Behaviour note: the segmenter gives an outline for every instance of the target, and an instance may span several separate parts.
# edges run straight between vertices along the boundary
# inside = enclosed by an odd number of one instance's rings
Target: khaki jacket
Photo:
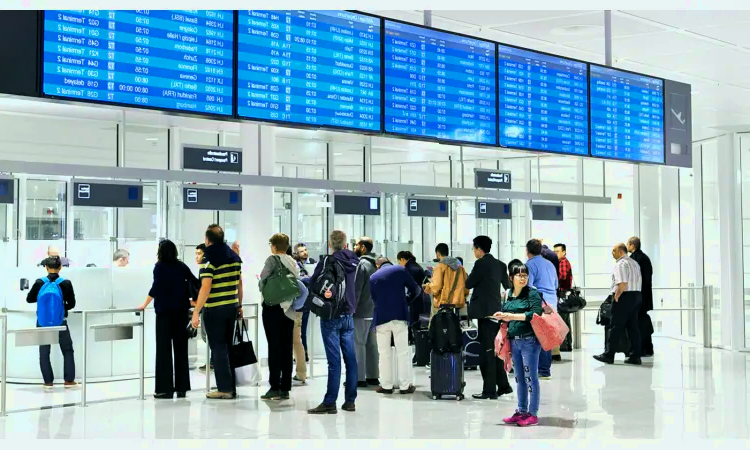
[[[452,304],[459,308],[463,308],[466,303],[466,299],[470,292],[465,286],[467,274],[463,266],[461,266],[455,258],[447,257],[434,268],[433,275],[430,282],[425,287],[426,292],[433,295],[433,308],[437,309],[443,304]],[[455,289],[451,298],[448,298],[456,276],[458,279]]]

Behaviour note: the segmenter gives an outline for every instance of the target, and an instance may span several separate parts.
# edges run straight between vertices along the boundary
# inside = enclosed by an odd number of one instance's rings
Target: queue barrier
[[[690,285],[683,287],[652,287],[653,292],[669,291],[688,292],[688,297],[687,306],[682,306],[682,297],[680,297],[680,307],[676,308],[662,308],[654,307],[653,312],[688,312],[688,321],[689,333],[694,333],[696,314],[702,314],[703,336],[703,344],[704,348],[712,348],[712,326],[711,307],[714,296],[714,288],[712,285],[700,286],[694,286]],[[573,349],[580,349],[583,330],[583,311],[591,311],[599,308],[604,301],[588,301],[585,309],[572,314]],[[585,299],[587,292],[597,291],[604,292],[610,292],[611,288],[600,288],[578,287]],[[702,307],[696,307],[696,295],[699,291],[702,295]]]
[[[133,340],[135,327],[140,329],[139,367],[138,377],[139,383],[139,396],[102,400],[107,401],[137,398],[145,401],[145,311],[135,308],[133,309],[111,309],[70,311],[75,314],[81,314],[83,319],[83,340],[81,390],[81,397],[80,406],[85,407],[90,403],[87,399],[87,374],[88,342],[89,332],[93,333],[94,342],[107,342],[123,340]],[[16,335],[16,347],[27,346],[54,345],[59,343],[59,332],[65,330],[65,326],[57,327],[32,328],[8,330],[7,312],[29,313],[29,311],[16,311],[3,308],[0,317],[0,336],[2,340],[0,344],[0,407],[0,417],[5,417],[7,413],[7,345],[8,335],[12,334]],[[105,314],[129,314],[137,315],[140,320],[128,322],[105,324],[88,324],[90,316]],[[251,320],[255,320],[254,335],[254,346],[257,353],[259,334],[259,303],[243,303],[243,319],[248,325]],[[206,372],[206,392],[210,391],[211,385],[210,371]],[[210,361],[210,347],[207,342],[206,349],[206,362]],[[247,315],[248,309],[252,309],[252,314]]]
[[[16,335],[15,343],[16,347],[47,345],[53,345],[59,343],[59,333],[66,330],[65,326],[48,327],[40,328],[28,328],[13,330],[9,330],[7,324],[7,315],[2,315],[2,343],[2,347],[0,351],[2,354],[2,378],[0,381],[0,417],[7,416],[7,343],[8,335],[12,334]]]
[[[94,338],[95,342],[107,342],[121,340],[128,340],[133,339],[133,327],[140,327],[139,370],[139,394],[137,398],[141,400],[145,400],[145,312],[139,309],[136,308],[132,309],[117,309],[85,310],[80,312],[83,318],[83,342],[82,369],[83,373],[81,387],[81,407],[87,407],[87,359],[88,337],[89,328],[94,332]],[[116,313],[133,313],[140,316],[140,321],[127,323],[119,323],[88,325],[89,316],[104,314],[114,314]]]

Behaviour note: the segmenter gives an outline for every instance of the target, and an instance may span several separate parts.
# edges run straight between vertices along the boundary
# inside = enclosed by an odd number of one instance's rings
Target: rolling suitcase
[[[463,347],[462,351],[463,355],[463,362],[464,370],[477,370],[481,361],[479,361],[481,350],[481,346],[478,340],[478,329],[474,328],[467,328],[462,330],[463,340]]]
[[[453,396],[456,400],[460,401],[464,399],[463,389],[465,385],[464,380],[464,371],[462,353],[454,353],[450,352],[442,353],[433,352],[431,354],[431,377],[430,375],[432,398],[436,400],[440,399],[444,396]]]

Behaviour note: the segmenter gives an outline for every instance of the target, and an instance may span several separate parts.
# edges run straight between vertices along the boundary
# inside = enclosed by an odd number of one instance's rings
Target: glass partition
[[[48,248],[53,247],[58,248],[63,256],[65,255],[66,231],[66,205],[67,183],[63,181],[36,179],[21,180],[26,186],[20,190],[26,194],[22,201],[24,209],[24,227],[20,242],[19,255],[19,266],[35,266],[46,257]]]

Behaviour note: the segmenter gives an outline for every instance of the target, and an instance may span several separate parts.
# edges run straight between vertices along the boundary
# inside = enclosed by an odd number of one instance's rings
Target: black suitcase
[[[433,399],[440,399],[444,396],[453,396],[456,400],[460,401],[464,399],[463,391],[465,386],[464,377],[464,373],[462,353],[443,353],[431,352],[431,390]]]
[[[479,360],[481,352],[481,346],[478,337],[478,329],[474,328],[467,328],[462,331],[463,337],[463,364],[465,370],[477,370],[479,366],[480,362]]]
[[[415,348],[416,366],[423,367],[430,364],[430,360],[431,346],[429,337],[429,333],[427,329],[420,329],[415,331]]]

